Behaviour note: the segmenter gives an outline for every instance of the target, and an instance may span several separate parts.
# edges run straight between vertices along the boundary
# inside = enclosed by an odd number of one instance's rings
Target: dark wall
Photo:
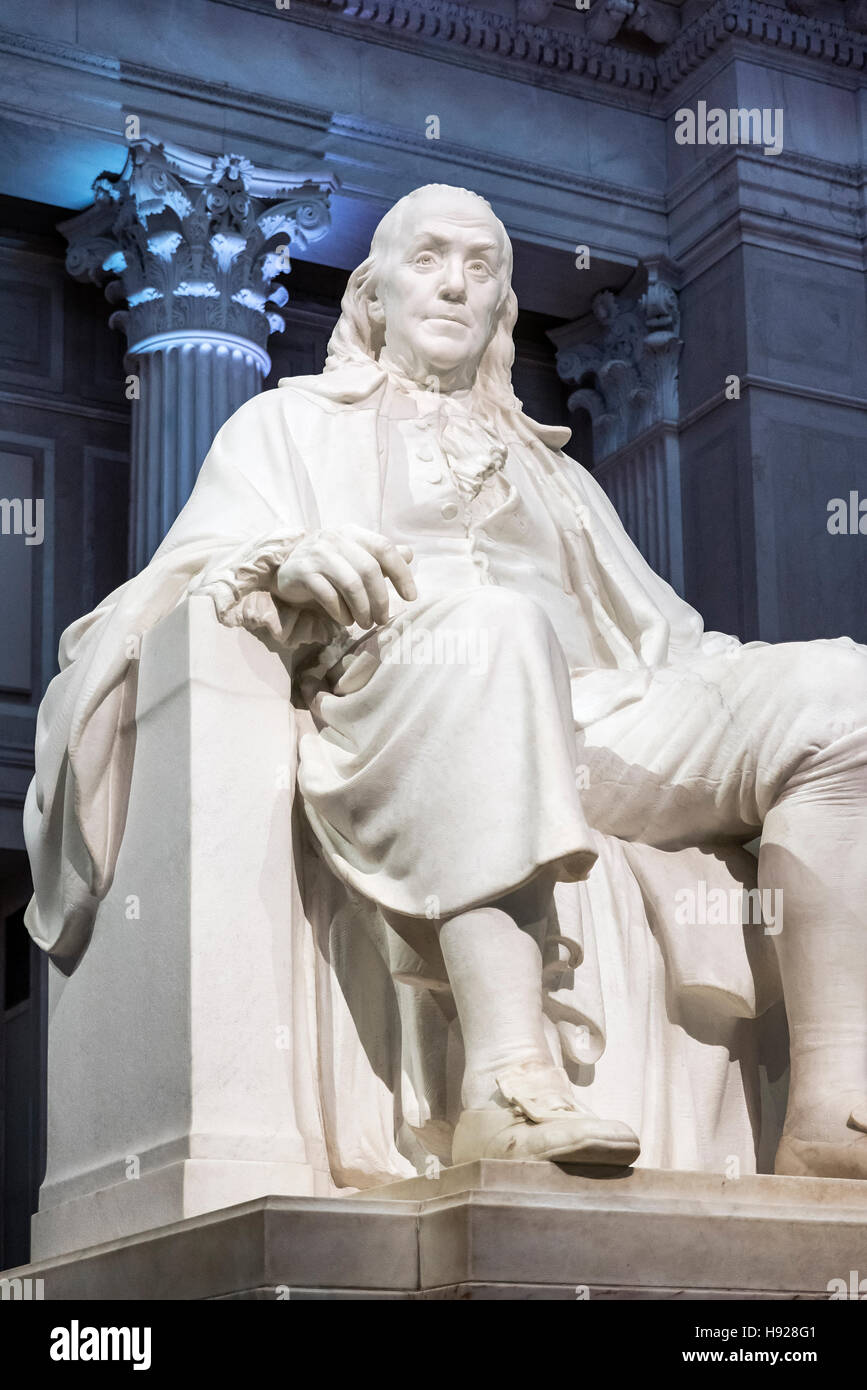
[[[0,847],[21,849],[20,812],[31,771],[36,712],[43,693],[55,670],[59,637],[64,628],[126,577],[129,405],[125,397],[121,338],[107,328],[109,308],[98,290],[74,283],[64,269],[64,242],[53,228],[63,211],[0,199],[0,498],[44,504],[44,541],[28,546],[24,534],[14,534],[14,518],[0,537],[0,591],[15,598],[0,605]]]
[[[37,1209],[39,1189],[45,1169],[47,989],[47,959],[31,940],[23,923],[24,907],[31,891],[25,855],[2,858],[3,878],[0,887],[0,1270],[28,1262],[30,1250],[30,1216]]]
[[[728,254],[681,293],[683,352],[680,369],[681,455],[687,599],[701,611],[709,628],[732,632],[747,640],[787,641],[846,635],[866,642],[867,536],[828,532],[829,504],[833,498],[867,497],[867,303],[862,272],[796,258],[764,248],[744,246]],[[725,383],[730,375],[739,378],[740,398],[725,399]]]
[[[55,670],[58,641],[63,629],[127,577],[127,546],[129,405],[125,398],[121,339],[106,326],[110,310],[99,290],[74,283],[64,269],[64,243],[53,227],[64,211],[0,198],[0,500],[44,505],[43,543],[28,545],[11,509],[0,535],[0,1010],[0,1270],[29,1259],[29,1221],[37,1201],[44,1160],[44,1100],[47,961],[25,932],[22,913],[32,891],[21,823],[24,795],[32,775],[37,707]],[[21,519],[36,522],[35,507]]]

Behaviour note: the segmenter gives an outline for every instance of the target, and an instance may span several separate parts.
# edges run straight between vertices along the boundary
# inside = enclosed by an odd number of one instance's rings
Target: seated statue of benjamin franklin
[[[427,186],[400,200],[377,226],[369,258],[351,275],[322,376],[290,380],[247,403],[220,432],[190,500],[147,569],[64,635],[60,673],[43,703],[37,773],[25,814],[36,889],[27,925],[67,970],[79,957],[114,868],[132,759],[130,698],[120,638],[146,629],[191,594],[210,594],[222,623],[247,627],[284,653],[310,726],[300,743],[298,787],[307,827],[326,870],[448,981],[459,1020],[465,1066],[451,1160],[489,1157],[629,1164],[639,1155],[639,1127],[676,1124],[687,1103],[676,1067],[666,1077],[668,1120],[591,1111],[559,1048],[542,974],[568,886],[604,884],[608,840],[661,857],[694,845],[741,846],[761,834],[757,885],[785,899],[785,926],[773,937],[789,1022],[791,1080],[777,1173],[867,1178],[867,651],[848,639],[773,645],[704,632],[700,617],[646,566],[596,483],[559,451],[569,433],[530,421],[510,387],[516,305],[509,237],[482,197],[458,188]],[[652,1000],[632,1036],[658,1037],[666,1008]]]

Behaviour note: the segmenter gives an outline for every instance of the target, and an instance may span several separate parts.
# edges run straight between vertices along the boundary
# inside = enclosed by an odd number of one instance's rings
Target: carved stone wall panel
[[[13,452],[7,445],[0,454],[0,541],[0,591],[5,596],[0,611],[0,699],[29,697],[34,685],[31,647],[33,635],[34,554],[23,533],[16,534],[11,528],[15,521],[15,516],[4,508],[22,504],[20,499],[33,499],[37,491],[36,483],[37,467],[33,453]]]
[[[11,430],[0,430],[0,591],[7,597],[0,606],[0,711],[16,717],[28,706],[36,707],[53,664],[52,641],[54,471],[54,445],[50,439],[24,435]]]
[[[763,67],[742,54],[732,56],[724,69],[710,78],[701,67],[669,115],[671,255],[683,268],[684,283],[741,241],[774,247],[799,256],[863,268],[861,217],[863,208],[862,133],[858,91],[808,74]],[[685,108],[697,113],[699,102],[704,102],[707,116],[717,107],[729,117],[731,109],[768,115],[768,133],[779,137],[779,153],[764,154],[764,143],[678,144],[675,139],[675,110]]]
[[[0,536],[0,556],[30,567],[32,581],[28,590],[20,574],[0,582],[14,585],[18,606],[0,603],[0,649],[24,652],[30,666],[29,691],[0,693],[0,805],[11,806],[16,814],[7,822],[0,816],[0,848],[17,845],[20,839],[20,815],[27,781],[16,768],[21,757],[32,760],[37,703],[57,668],[57,646],[61,631],[127,578],[128,424],[99,418],[74,402],[13,404],[0,400],[0,454],[32,458],[36,477],[30,490],[44,500],[44,543],[28,547],[24,557],[22,537]],[[13,638],[8,629],[29,604],[30,630],[26,641],[18,630]],[[18,485],[0,461],[0,499]],[[16,555],[11,542],[23,549]]]
[[[766,249],[746,247],[744,258],[750,369],[756,375],[779,379],[808,388],[819,388],[867,400],[867,362],[864,350],[867,339],[867,308],[862,274],[827,265],[819,278],[805,263]]]
[[[6,513],[14,526],[14,510],[0,508],[0,590],[17,595],[15,603],[0,602],[0,845],[0,850],[23,848],[20,817],[32,763],[36,707],[56,668],[59,632],[127,577],[126,553],[118,564],[117,548],[125,543],[126,513],[116,513],[117,487],[125,484],[130,409],[122,390],[122,341],[108,327],[98,301],[89,305],[87,291],[69,281],[60,252],[52,253],[54,211],[29,212],[32,224],[27,231],[15,220],[19,211],[5,204],[0,210],[0,339],[4,344],[0,368],[0,498],[10,502],[43,501],[43,543],[26,547],[24,535],[1,534]],[[89,511],[84,501],[89,473],[93,481]],[[109,458],[116,469],[109,481],[107,473]]]
[[[731,64],[737,85],[738,106],[783,112],[783,152],[796,153],[804,159],[831,159],[843,165],[859,162],[862,154],[857,121],[857,93],[861,82],[844,84],[831,81],[817,81],[817,70],[790,69],[776,64],[750,61],[745,54]],[[764,162],[771,166],[777,156],[766,156]]]
[[[862,176],[857,166],[836,165],[826,161],[811,161],[784,154],[772,163],[753,153],[732,150],[717,158],[701,177],[675,191],[672,198],[672,246],[676,248],[686,284],[742,242],[804,259],[860,271],[863,267],[861,231]],[[798,219],[792,217],[793,206],[798,208]]]
[[[686,346],[679,362],[679,384],[681,415],[685,416],[715,398],[722,410],[729,406],[723,395],[726,377],[731,374],[742,376],[746,372],[747,344],[743,252],[736,249],[714,264],[679,293],[682,321],[681,333]]]
[[[96,606],[117,584],[119,575],[124,575],[128,561],[128,517],[129,513],[130,465],[129,451],[112,449],[99,445],[85,445],[82,456],[82,547],[83,557],[81,591],[86,612]]]
[[[805,640],[846,634],[858,641],[867,642],[867,616],[864,603],[867,535],[859,533],[859,503],[867,499],[864,412],[754,388],[749,394],[753,449],[759,462],[754,479],[757,550],[757,592],[762,636],[771,641]],[[829,502],[838,498],[844,503],[850,525],[843,534],[828,532]]]
[[[0,246],[0,302],[4,306],[0,318],[0,388],[27,388],[59,394],[63,389],[62,279],[60,267],[51,259]]]

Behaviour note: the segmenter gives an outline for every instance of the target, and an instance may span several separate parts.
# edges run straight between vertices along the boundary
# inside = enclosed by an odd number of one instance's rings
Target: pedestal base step
[[[487,1160],[442,1170],[438,1177],[411,1179],[342,1198],[268,1197],[8,1271],[3,1278],[43,1279],[45,1300],[356,1299],[826,1299],[859,1269],[867,1277],[867,1183],[761,1176],[730,1180],[707,1174],[634,1170],[609,1172],[548,1164]]]

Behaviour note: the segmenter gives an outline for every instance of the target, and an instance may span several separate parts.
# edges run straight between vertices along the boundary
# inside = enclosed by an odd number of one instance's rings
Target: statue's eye
[[[484,274],[492,274],[491,269],[487,262],[481,260],[470,263],[469,268],[472,271]]]
[[[436,259],[433,253],[429,251],[419,252],[415,259],[415,265],[428,266],[435,264]]]

